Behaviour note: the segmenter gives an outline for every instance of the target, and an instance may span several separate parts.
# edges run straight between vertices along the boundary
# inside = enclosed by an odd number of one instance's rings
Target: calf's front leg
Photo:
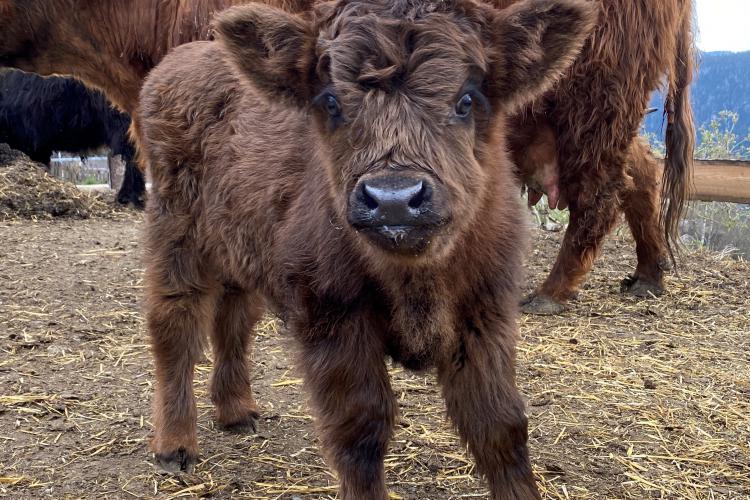
[[[523,500],[540,498],[531,469],[527,445],[527,418],[524,412],[524,405],[515,383],[514,360],[515,327],[509,323],[502,327],[507,335],[476,326],[467,327],[450,358],[443,360],[438,367],[438,376],[442,387],[448,414],[476,461],[477,469],[488,481],[492,500]]]
[[[307,328],[304,337],[301,362],[316,411],[323,449],[340,479],[340,498],[344,500],[383,500],[388,498],[384,477],[384,458],[393,429],[396,412],[396,405],[385,364],[384,348],[381,341],[375,334],[371,325],[361,317],[356,316],[336,322],[332,327]],[[329,330],[319,339],[309,332]]]

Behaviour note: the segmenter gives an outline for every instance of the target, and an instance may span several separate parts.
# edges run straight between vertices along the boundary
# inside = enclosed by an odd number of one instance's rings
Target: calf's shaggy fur
[[[387,499],[383,462],[398,410],[385,365],[387,356],[411,369],[436,369],[451,420],[468,446],[495,499],[538,498],[527,452],[527,421],[515,381],[516,322],[525,219],[505,142],[507,116],[552,86],[578,52],[594,20],[590,4],[581,0],[528,0],[501,12],[468,0],[342,0],[322,4],[300,16],[262,5],[239,6],[219,15],[216,25],[218,42],[197,42],[177,48],[149,75],[141,95],[141,147],[153,177],[153,191],[147,205],[146,268],[147,317],[156,367],[152,446],[158,464],[169,470],[190,470],[198,454],[192,375],[206,336],[211,339],[215,363],[210,390],[219,424],[229,427],[254,427],[260,410],[252,395],[247,359],[252,346],[251,329],[267,306],[285,320],[300,349],[299,363],[316,413],[324,451],[340,478],[342,499]]]

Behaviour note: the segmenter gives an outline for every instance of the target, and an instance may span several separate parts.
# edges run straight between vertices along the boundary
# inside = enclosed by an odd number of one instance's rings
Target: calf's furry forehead
[[[405,17],[392,15],[393,11],[386,11],[387,15],[369,12],[363,14],[356,4],[349,7],[340,13],[328,27],[319,31],[317,42],[317,55],[324,63],[333,81],[354,83],[368,87],[386,87],[398,83],[420,86],[429,85],[429,81],[462,83],[471,69],[486,71],[487,61],[480,29],[476,20],[446,12],[430,12],[418,13],[410,10]]]

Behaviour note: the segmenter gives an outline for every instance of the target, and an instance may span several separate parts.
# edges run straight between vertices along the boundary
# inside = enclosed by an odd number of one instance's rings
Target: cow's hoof
[[[642,298],[657,297],[663,294],[664,288],[659,283],[655,283],[641,278],[631,276],[622,280],[620,288],[621,293],[627,293]]]
[[[252,434],[257,433],[258,423],[260,415],[256,412],[251,412],[245,417],[239,420],[229,423],[218,422],[218,427],[222,430],[226,432],[240,434]]]
[[[187,452],[184,448],[181,448],[169,454],[163,454],[155,453],[154,458],[155,464],[161,471],[172,474],[183,473],[193,473],[197,460],[197,456]]]
[[[121,205],[126,207],[131,206],[135,209],[139,210],[143,210],[145,207],[145,203],[143,199],[139,198],[132,199],[128,198],[117,198],[117,203]]]
[[[145,208],[145,196],[134,193],[127,193],[119,192],[116,198],[117,203],[123,206],[132,206],[133,208],[141,210]]]
[[[673,270],[673,264],[670,258],[664,257],[659,260],[659,268],[663,271],[669,271]]]
[[[566,308],[564,304],[550,297],[537,294],[531,294],[521,302],[521,309],[524,314],[539,315],[555,315],[560,314],[566,310]]]

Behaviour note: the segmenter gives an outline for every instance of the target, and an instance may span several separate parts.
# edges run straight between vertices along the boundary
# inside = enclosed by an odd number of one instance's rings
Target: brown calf
[[[614,226],[620,211],[624,213],[635,239],[638,264],[634,274],[622,282],[622,290],[639,296],[660,295],[663,291],[663,273],[673,262],[672,247],[677,238],[677,228],[689,190],[695,134],[688,91],[693,69],[692,34],[692,0],[666,0],[643,2],[628,0],[597,0],[600,12],[597,26],[574,64],[554,90],[528,108],[513,128],[524,132],[511,137],[511,149],[532,190],[547,190],[553,200],[564,200],[570,207],[570,223],[552,273],[523,307],[527,313],[558,313],[574,294],[590,269],[605,237]],[[666,147],[666,165],[660,200],[657,162],[637,137],[652,91],[664,82],[668,84]],[[494,0],[500,8],[506,7],[516,0]],[[559,180],[552,165],[555,156],[559,161]],[[536,137],[529,139],[529,128],[536,129]]]
[[[158,463],[170,471],[191,469],[198,454],[192,375],[207,335],[212,341],[215,364],[210,388],[218,422],[226,427],[254,426],[259,410],[252,396],[247,361],[252,346],[251,330],[266,306],[284,318],[300,349],[299,361],[317,416],[323,447],[341,482],[342,499],[386,499],[383,460],[398,411],[384,361],[388,356],[410,369],[436,368],[450,418],[473,454],[496,499],[538,498],[527,452],[527,421],[515,381],[516,322],[525,216],[505,144],[506,116],[551,86],[578,52],[595,16],[584,0],[530,0],[501,12],[468,0],[342,0],[321,4],[303,17],[258,4],[231,9],[217,17],[218,42],[197,42],[177,48],[149,75],[141,95],[141,145],[155,185],[147,206],[146,267],[147,318],[156,364],[153,449]]]

